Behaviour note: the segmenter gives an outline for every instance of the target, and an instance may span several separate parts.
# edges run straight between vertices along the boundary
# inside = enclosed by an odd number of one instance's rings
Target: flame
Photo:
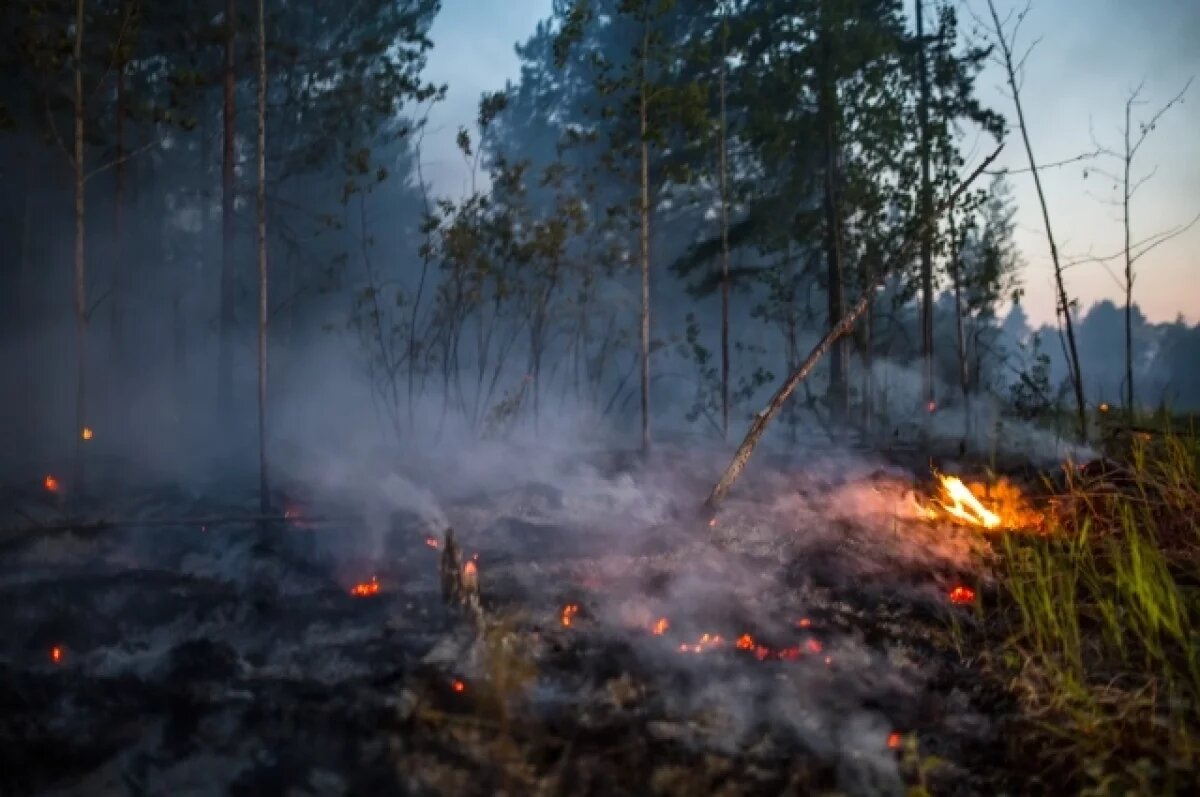
[[[695,645],[689,645],[685,643],[681,643],[679,650],[682,652],[700,653],[706,650],[723,646],[725,641],[720,635],[715,635],[704,632]]]
[[[901,742],[901,733],[894,731],[887,736],[887,748],[894,750],[899,749]]]
[[[461,693],[465,692],[466,686],[464,682],[456,679],[452,683],[452,687],[453,691],[457,693]]]
[[[811,625],[811,621],[808,617],[804,617],[797,621],[796,625],[801,628],[809,628]]]
[[[810,639],[806,641],[806,646],[809,651],[815,654],[821,653],[823,649],[822,643],[816,639]]]
[[[358,597],[367,597],[379,594],[380,590],[380,584],[374,575],[369,582],[360,583],[355,585],[351,590],[351,595]]]
[[[561,611],[561,622],[564,627],[569,627],[572,625],[573,619],[579,610],[579,606],[576,604],[566,604]]]
[[[58,480],[52,475],[46,475],[43,481],[43,485],[46,490],[50,492],[58,492],[60,487]]]
[[[1106,403],[1101,403],[1098,408],[1099,412],[1104,413],[1109,412],[1110,406]]]
[[[714,517],[709,520],[708,525],[711,528],[716,528],[718,521],[716,517]]]
[[[754,642],[752,638],[749,634],[743,634],[737,639],[735,644],[737,649],[748,650],[754,648]]]
[[[918,512],[927,519],[936,520],[949,517],[963,524],[990,530],[1005,529],[1037,529],[1043,524],[1043,515],[1031,508],[1028,501],[1017,486],[1003,478],[989,485],[978,483],[966,484],[957,477],[937,474],[941,497],[930,504],[924,504],[912,498]]]
[[[926,407],[927,412],[932,413],[936,411],[938,406],[936,400],[931,400],[927,402]]]
[[[425,537],[425,544],[432,549],[439,549],[439,543],[437,539],[433,537]]]
[[[952,603],[961,605],[974,602],[976,595],[975,591],[969,587],[962,585],[957,585],[950,590],[949,594],[949,598]]]
[[[63,649],[59,646],[55,646],[51,648],[50,655],[51,661],[55,664],[60,664],[63,659]]]
[[[655,635],[663,635],[669,627],[669,623],[666,617],[657,619],[652,628],[652,633]]]
[[[93,431],[90,427],[84,426],[81,431],[81,438],[86,441],[93,439]]]

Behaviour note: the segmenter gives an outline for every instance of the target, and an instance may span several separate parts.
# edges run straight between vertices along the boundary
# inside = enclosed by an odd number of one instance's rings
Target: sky
[[[1032,0],[1031,11],[1020,32],[1025,47],[1039,39],[1027,61],[1022,101],[1037,162],[1056,163],[1097,149],[1094,142],[1120,149],[1126,97],[1142,81],[1145,105],[1135,108],[1134,123],[1151,114],[1196,76],[1182,103],[1168,111],[1137,156],[1133,177],[1155,173],[1135,194],[1131,216],[1132,238],[1137,242],[1200,216],[1200,0]],[[469,186],[469,171],[452,143],[458,126],[472,124],[481,92],[499,89],[519,71],[513,45],[529,37],[537,21],[550,15],[551,0],[446,0],[430,34],[435,46],[425,76],[449,87],[447,99],[431,113],[421,161],[436,193],[458,196]],[[1042,175],[1052,226],[1064,262],[1111,255],[1122,250],[1123,233],[1120,210],[1107,203],[1120,197],[1111,181],[1097,175],[1097,169],[1120,170],[1120,162],[1097,159],[1048,170]],[[1200,228],[1200,223],[1146,255],[1135,267],[1134,299],[1151,321],[1171,321],[1181,314],[1191,323],[1200,323]],[[1055,305],[1049,251],[1032,178],[1026,173],[1011,176],[1018,209],[1016,241],[1025,261],[1023,306],[1035,323],[1053,323]],[[1068,291],[1085,308],[1106,297],[1123,303],[1119,260],[1109,266],[1084,262],[1067,270]],[[1000,70],[990,66],[977,83],[980,97],[994,109],[1015,120]],[[1012,135],[998,163],[1015,169],[1028,166],[1019,136]],[[987,14],[986,0],[960,0],[963,28],[972,27],[971,13]],[[987,139],[970,136],[966,146],[979,157],[991,150]],[[1002,15],[1025,1],[996,0]]]

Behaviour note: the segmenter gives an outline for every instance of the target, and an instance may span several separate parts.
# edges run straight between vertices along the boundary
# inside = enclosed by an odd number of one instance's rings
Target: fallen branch
[[[775,393],[764,409],[757,414],[746,435],[725,472],[713,488],[704,505],[705,511],[711,515],[740,476],[771,420],[775,417],[799,384],[806,378],[826,351],[840,338],[851,331],[858,319],[866,310],[875,291],[882,287],[893,272],[907,260],[914,244],[927,227],[961,196],[974,181],[998,156],[1003,147],[1002,144],[936,207],[932,215],[920,220],[908,234],[901,246],[885,263],[874,282],[868,286],[854,306],[824,337],[812,350],[808,356]]]

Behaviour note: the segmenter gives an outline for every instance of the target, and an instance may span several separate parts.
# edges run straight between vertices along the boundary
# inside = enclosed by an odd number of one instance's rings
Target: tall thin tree
[[[721,246],[721,383],[722,435],[724,439],[728,438],[730,406],[730,356],[729,352],[731,288],[730,282],[729,243],[728,144],[727,101],[728,24],[729,9],[722,3],[720,16],[721,34],[721,45],[718,78],[719,112],[719,171]]]
[[[260,510],[264,516],[269,512],[270,504],[266,439],[267,365],[268,287],[266,213],[266,103],[267,85],[265,17],[264,0],[258,0],[257,103],[257,188],[256,195],[258,282],[259,294],[258,315],[258,421]]]
[[[929,80],[926,59],[926,42],[924,32],[923,0],[915,0],[915,18],[917,42],[917,60],[919,95],[917,108],[921,174],[920,181],[919,213],[925,217],[931,216],[933,203],[930,172],[929,115]],[[932,410],[935,406],[933,351],[933,318],[934,310],[932,252],[934,230],[929,226],[924,226],[920,241],[921,341],[923,395],[928,409]]]
[[[226,0],[224,32],[222,188],[222,241],[220,279],[218,364],[217,383],[218,411],[224,419],[232,411],[233,338],[236,294],[234,248],[235,200],[236,70],[236,0]]]
[[[84,99],[83,82],[84,0],[76,0],[76,6],[73,54],[74,89],[73,94],[74,140],[73,164],[74,168],[74,301],[76,321],[76,403],[74,483],[77,492],[83,489],[84,469],[84,430],[87,425],[86,404],[87,319],[88,313],[86,290],[85,247]]]

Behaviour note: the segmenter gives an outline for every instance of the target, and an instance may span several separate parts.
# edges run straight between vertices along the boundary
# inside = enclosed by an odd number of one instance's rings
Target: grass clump
[[[1100,795],[1163,795],[1195,793],[1200,785],[1200,495],[1195,438],[1166,433],[1129,439],[1123,461],[1102,473],[1072,472],[1047,517],[1044,535],[1004,538],[1001,587],[995,612],[989,612],[985,659],[996,674],[1004,677],[1022,709],[1008,735],[1015,756],[1033,779],[1027,786],[1049,792]]]

